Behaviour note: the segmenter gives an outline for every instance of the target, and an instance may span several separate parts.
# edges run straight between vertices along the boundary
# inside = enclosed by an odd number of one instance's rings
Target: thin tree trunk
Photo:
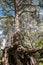
[[[31,62],[30,60],[31,65],[38,65],[37,61],[36,60],[33,56],[29,57],[31,58]]]
[[[20,31],[19,24],[19,18],[18,15],[19,17],[18,12],[18,4],[20,0],[15,0],[14,3],[15,15],[15,33]]]
[[[9,65],[8,58],[7,48],[6,50],[5,48],[4,59],[3,65]]]
[[[18,14],[16,14],[15,21],[15,33],[20,31],[19,24],[19,19]]]

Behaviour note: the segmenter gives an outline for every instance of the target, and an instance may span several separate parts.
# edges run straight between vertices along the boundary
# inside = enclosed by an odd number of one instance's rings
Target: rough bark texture
[[[31,56],[31,52],[29,55],[28,51],[29,53],[28,49],[25,48],[21,45],[14,45],[14,47],[8,49],[6,47],[4,55],[4,61],[3,65],[20,65],[18,64],[23,65],[38,65],[36,60],[35,57],[34,58],[32,54]],[[7,53],[6,50],[6,48],[7,49]]]
[[[42,49],[43,51],[43,48],[31,49],[30,50],[26,48],[21,45],[19,45],[15,44],[13,47],[7,48],[4,50],[4,55],[3,59],[4,57],[3,65],[38,65],[38,63],[36,62],[38,62],[34,55],[36,53],[34,52],[40,51],[40,53]]]
[[[38,52],[42,52],[43,51],[43,47],[31,49],[26,48],[20,44],[14,44],[14,45],[8,48],[5,48],[3,52],[3,56],[2,61],[1,60],[2,65],[38,65],[38,61],[43,61],[43,60],[39,60],[41,59],[37,60],[35,57],[35,54],[38,50]]]

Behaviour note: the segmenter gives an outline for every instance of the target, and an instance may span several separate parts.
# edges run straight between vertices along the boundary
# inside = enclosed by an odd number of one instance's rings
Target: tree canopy
[[[0,62],[1,62],[5,65],[7,64],[8,65],[15,65],[13,64],[18,65],[20,62],[20,65],[36,65],[40,64],[38,65],[42,64],[38,62],[42,61],[43,61],[43,60],[41,60],[43,57],[43,0],[0,0],[0,57],[1,61]]]

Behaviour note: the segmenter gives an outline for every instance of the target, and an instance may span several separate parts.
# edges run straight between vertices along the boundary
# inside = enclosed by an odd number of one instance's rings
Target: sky
[[[40,8],[39,12],[42,16],[43,14],[43,8]]]
[[[6,40],[7,39],[3,39],[2,44],[4,46],[1,46],[1,49],[4,49],[5,48]]]
[[[7,11],[11,10],[10,12],[12,16],[15,16],[15,12],[13,11],[14,9],[14,7],[12,11],[11,8],[9,6],[8,5],[6,9]],[[38,5],[39,4],[39,0],[32,0],[33,4],[34,5]],[[0,16],[3,16],[4,14],[3,10],[2,12],[1,10],[2,10],[1,3],[0,4]],[[42,13],[43,12],[43,8],[40,8],[39,13]],[[3,4],[2,2],[2,6],[6,6],[5,1]],[[14,6],[14,3],[10,4],[12,5],[13,4]],[[9,1],[10,0],[8,0],[8,1]]]
[[[11,6],[11,8],[7,5],[7,7],[6,7],[6,3],[5,2],[4,3],[3,2],[2,3],[0,2],[0,17],[4,16],[4,12],[8,14],[7,11],[9,11],[9,9],[12,16],[15,16],[14,8]],[[3,29],[1,28],[1,25],[2,25],[1,21],[0,21],[0,40],[3,35]],[[1,48],[4,49],[5,46],[5,43],[6,43],[6,39],[3,39],[2,44],[3,46]],[[5,11],[2,11],[3,9],[2,8],[4,6],[6,7],[6,10]],[[13,5],[13,3],[11,5]],[[7,0],[8,1],[8,0]],[[12,9],[11,9],[12,8]],[[12,10],[13,9],[13,10]]]
[[[13,10],[12,11],[9,7],[5,9],[8,11],[11,10],[10,12],[13,17],[15,14]],[[4,16],[4,12],[2,11],[2,7],[0,7],[0,16]],[[6,12],[6,11],[5,10],[5,12]]]
[[[39,4],[39,0],[32,0],[33,4],[34,5],[38,5]]]
[[[15,16],[15,12],[12,10],[11,9],[9,6],[7,7],[5,12],[11,10],[10,12],[12,16]],[[0,4],[0,17],[4,16],[4,11],[1,10],[3,10]],[[1,49],[4,49],[6,43],[6,39],[3,39],[2,44],[4,46],[1,46]],[[0,39],[2,35],[3,37],[3,29],[1,27],[0,32]],[[0,28],[2,24],[0,20]],[[7,14],[8,14],[8,13],[7,12]]]
[[[11,7],[14,6],[14,3],[9,4],[11,5],[10,6],[5,2],[0,2],[0,16],[3,16],[4,15],[4,11],[1,10],[3,10],[2,7],[6,8],[6,9],[5,13],[6,12],[10,10],[11,15],[14,16],[15,14],[14,10],[13,12],[14,8],[15,7]],[[7,0],[8,3],[10,3],[10,2],[11,1]]]

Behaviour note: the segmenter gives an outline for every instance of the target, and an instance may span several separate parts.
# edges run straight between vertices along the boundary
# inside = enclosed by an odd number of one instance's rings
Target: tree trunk
[[[2,63],[4,64],[1,65],[9,65],[8,58],[7,47],[4,51],[4,55],[2,59]]]
[[[38,65],[37,61],[36,60],[32,55],[31,58],[31,62],[30,60],[31,64],[32,65]]]
[[[19,17],[18,12],[18,4],[20,0],[15,0],[14,3],[15,15],[15,33],[20,31],[19,24],[19,18],[18,15]]]
[[[30,51],[28,51],[28,49],[26,50],[27,49],[21,46],[20,48],[19,45],[16,46],[16,45],[13,47],[12,48],[5,49],[5,53],[4,53],[4,62],[3,65],[38,65],[38,63],[34,56],[33,56],[34,53],[33,52],[31,52],[31,50]],[[29,52],[29,53],[28,53]]]
[[[19,19],[18,14],[16,14],[15,21],[15,33],[18,32],[20,32],[19,23]]]

